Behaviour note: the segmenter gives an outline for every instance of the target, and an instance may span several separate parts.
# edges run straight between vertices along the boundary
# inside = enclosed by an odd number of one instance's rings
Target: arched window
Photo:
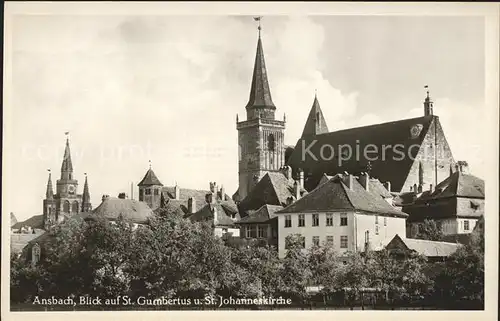
[[[72,208],[72,212],[77,213],[78,213],[79,208],[78,204],[79,205],[77,201],[75,201],[74,203],[73,201]]]
[[[272,151],[274,151],[275,147],[275,139],[273,134],[270,134],[268,137],[268,149]]]
[[[64,201],[63,206],[63,212],[68,213],[70,212],[70,205],[69,201],[65,200],[67,201]]]

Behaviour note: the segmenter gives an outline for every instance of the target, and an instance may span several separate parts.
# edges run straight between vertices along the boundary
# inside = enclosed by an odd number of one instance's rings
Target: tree
[[[308,285],[310,278],[310,271],[307,256],[303,249],[304,242],[303,237],[297,234],[293,234],[286,237],[287,251],[282,263],[282,283],[279,291],[297,301],[302,302],[306,297],[306,286]]]
[[[341,279],[343,267],[343,264],[332,246],[326,244],[323,246],[314,246],[309,250],[308,261],[311,272],[311,283],[323,287],[322,292],[329,293],[335,292],[341,288]]]
[[[430,219],[425,219],[423,223],[419,223],[418,226],[418,232],[414,238],[421,239],[435,241],[439,241],[443,240],[443,233],[441,229],[434,220]]]

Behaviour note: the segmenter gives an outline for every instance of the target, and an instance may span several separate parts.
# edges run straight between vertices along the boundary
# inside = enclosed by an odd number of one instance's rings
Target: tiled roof
[[[352,189],[349,188],[339,176],[335,176],[326,183],[319,186],[308,194],[277,213],[302,213],[324,211],[342,211],[349,210],[360,211],[368,213],[387,214],[394,215],[400,217],[407,217],[408,215],[393,207],[380,197],[376,197],[373,193],[366,191],[358,181],[353,176],[352,183]]]
[[[191,189],[185,188],[180,188],[179,195],[179,200],[175,200],[175,187],[173,186],[162,187],[163,194],[171,200],[169,201],[176,201],[172,204],[178,204],[186,214],[188,211],[187,207],[189,198],[193,198],[196,204],[196,208],[199,209],[207,203],[207,195],[212,193],[210,191],[206,190]],[[236,213],[238,212],[238,208],[232,199],[226,193],[224,196],[223,206],[227,208],[228,211]],[[222,197],[219,190],[217,194],[218,200],[221,201]]]
[[[369,184],[369,191],[378,197],[384,198],[390,198],[394,197],[392,195],[378,179],[371,178]]]
[[[211,204],[206,204],[200,209],[195,213],[190,216],[189,215],[189,219],[194,222],[209,220],[214,220],[214,211],[217,211],[217,218],[214,222],[214,226],[234,226],[234,220],[230,217],[235,214],[227,211],[223,204],[223,203],[218,202]]]
[[[444,235],[442,239],[443,242],[454,243],[464,244],[468,244],[470,241],[471,234],[470,233],[464,234],[465,233],[461,233],[459,234],[454,234]]]
[[[139,186],[145,186],[158,185],[163,186],[151,168],[149,168],[144,177],[138,185]]]
[[[119,219],[120,215],[126,220],[133,222],[133,223],[144,224],[148,222],[149,218],[153,216],[153,212],[146,203],[130,199],[123,199],[119,198],[107,197],[98,207],[91,212],[96,215],[101,215],[105,217],[110,220],[114,220]]]
[[[461,244],[435,241],[415,239],[406,238],[402,238],[397,235],[394,238],[387,246],[388,249],[394,248],[396,244],[401,242],[406,248],[410,250],[415,251],[420,254],[429,257],[447,257],[452,254],[462,246]]]
[[[299,168],[303,169],[309,179],[307,181],[306,189],[310,190],[316,186],[324,173],[330,175],[346,171],[355,174],[365,171],[369,160],[364,159],[363,153],[357,157],[345,155],[346,159],[338,167],[339,159],[339,145],[349,145],[354,154],[358,147],[360,151],[364,151],[367,145],[375,145],[380,152],[384,146],[402,146],[398,148],[391,148],[386,150],[384,160],[381,156],[376,160],[370,159],[372,168],[370,172],[371,176],[379,179],[383,182],[390,181],[393,190],[400,191],[408,175],[416,155],[420,149],[409,147],[421,144],[434,118],[438,122],[437,116],[426,116],[349,129],[332,132],[313,136],[301,137],[296,144],[293,152],[287,163],[296,171]],[[320,149],[327,144],[334,148],[334,158],[329,160],[321,157]],[[419,135],[413,139],[410,130],[415,125],[423,126]],[[401,159],[400,151],[408,156]],[[317,159],[316,161],[305,149],[311,152]],[[304,153],[306,159],[302,159]],[[371,158],[375,155],[370,154]]]
[[[287,179],[283,173],[279,172],[267,172],[246,197],[239,205],[240,213],[250,210],[255,210],[266,204],[282,206],[286,206],[288,198],[294,196],[294,181]],[[301,191],[301,195],[307,194],[306,190],[302,188]]]
[[[248,215],[244,217],[236,223],[238,224],[243,223],[263,223],[268,221],[276,217],[275,212],[284,208],[281,206],[274,205],[270,205],[266,204],[257,210],[253,211],[253,210],[248,212]]]
[[[314,101],[307,119],[302,133],[302,137],[310,135],[315,135],[327,133],[329,132],[327,125],[320,106],[317,98],[315,95]]]
[[[247,109],[254,108],[260,108],[265,107],[269,108],[274,109],[276,108],[272,100],[267,76],[267,72],[264,57],[261,38],[259,36],[258,42],[255,61],[249,100],[246,106]]]
[[[43,229],[44,227],[44,222],[43,215],[35,215],[24,221],[20,222],[18,222],[11,227],[13,229],[19,229],[25,226],[30,226],[28,227],[39,229]]]
[[[463,197],[484,199],[485,195],[484,188],[484,180],[469,174],[464,174],[459,171],[457,171],[438,184],[432,194],[428,191],[424,192],[415,202],[433,199],[447,198],[452,197]]]

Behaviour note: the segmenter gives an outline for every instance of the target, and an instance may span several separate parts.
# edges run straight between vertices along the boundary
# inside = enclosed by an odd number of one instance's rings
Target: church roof
[[[343,130],[312,136],[300,137],[287,164],[295,170],[300,168],[313,179],[306,180],[306,189],[310,190],[316,186],[323,174],[333,174],[346,171],[355,174],[366,170],[368,163],[363,152],[365,149],[372,152],[373,148],[365,148],[369,145],[376,146],[378,150],[378,159],[374,160],[376,153],[370,153],[371,175],[383,181],[390,181],[393,190],[400,191],[407,177],[419,148],[412,148],[412,146],[420,146],[433,120],[439,121],[435,115],[415,118]],[[320,149],[327,145],[332,146],[334,154],[333,159],[328,159],[331,154],[331,148],[323,148],[324,160],[321,156]],[[348,148],[344,147],[341,151],[339,146],[349,146],[352,153],[350,158],[347,152]],[[343,156],[344,160],[339,163],[339,152],[346,152]],[[383,146],[390,146],[382,154]],[[361,155],[355,155],[357,149]],[[401,152],[406,156],[401,158]],[[416,130],[418,134],[411,134]]]
[[[48,183],[47,181],[46,195],[46,199],[50,200],[53,199],[54,195],[52,182],[51,178],[51,174],[49,171]]]
[[[298,200],[277,213],[296,213],[319,212],[357,211],[366,213],[383,214],[389,214],[393,216],[404,217],[409,216],[389,204],[382,198],[368,191],[353,177],[352,182],[352,189],[349,188],[341,177],[335,176],[326,183],[319,186],[308,194]]]
[[[260,35],[258,41],[255,61],[252,80],[250,93],[249,100],[246,106],[247,109],[254,108],[270,108],[274,109],[276,108],[272,100],[269,85],[263,50]]]
[[[85,176],[84,191],[83,190],[82,201],[84,203],[89,203],[90,201],[90,197],[88,183],[87,176]]]
[[[149,218],[153,216],[153,212],[146,203],[130,199],[125,199],[110,197],[108,197],[95,209],[91,212],[96,215],[101,215],[110,220],[117,220],[121,215],[124,220],[130,221],[134,223],[143,224],[148,223]]]
[[[73,170],[69,143],[69,139],[67,139],[65,149],[64,156],[61,168],[61,171],[70,172],[74,171]]]
[[[237,224],[244,223],[263,223],[268,221],[278,216],[274,213],[284,208],[282,206],[265,204],[257,210],[253,210],[249,211],[247,216],[244,217],[237,222],[236,221]]]
[[[289,197],[294,197],[294,181],[286,178],[284,174],[280,172],[267,172],[250,192],[241,202],[239,205],[240,213],[250,210],[255,210],[266,204],[271,205],[286,206]],[[307,193],[305,189],[301,188],[301,195]]]
[[[158,185],[163,186],[151,168],[146,172],[146,173],[143,179],[139,182],[138,186],[147,186]]]
[[[316,95],[315,96],[314,101],[307,119],[303,130],[302,137],[309,135],[315,135],[327,133],[329,132],[327,125]]]

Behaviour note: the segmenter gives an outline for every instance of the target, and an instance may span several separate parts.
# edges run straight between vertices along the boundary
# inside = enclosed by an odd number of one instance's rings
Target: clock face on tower
[[[68,193],[70,194],[74,194],[75,192],[75,187],[73,185],[69,185],[68,188]]]

